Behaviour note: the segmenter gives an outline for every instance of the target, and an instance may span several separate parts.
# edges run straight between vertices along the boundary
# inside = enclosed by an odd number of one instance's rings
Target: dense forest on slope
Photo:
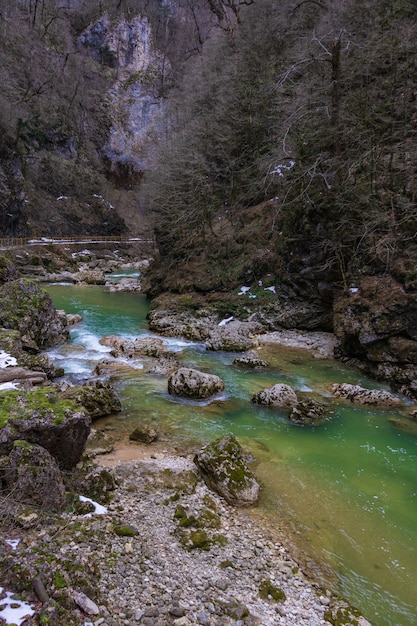
[[[204,45],[203,50],[188,63],[177,91],[171,94],[166,119],[166,132],[159,144],[159,162],[149,182],[149,202],[153,215],[161,257],[160,289],[226,290],[240,281],[255,281],[272,272],[274,282],[290,281],[297,291],[309,290],[311,281],[347,287],[361,274],[390,273],[409,288],[416,287],[416,232],[417,228],[415,139],[416,106],[415,65],[417,56],[415,3],[402,0],[396,2],[347,0],[338,2],[257,0],[242,7],[235,28],[218,28]]]

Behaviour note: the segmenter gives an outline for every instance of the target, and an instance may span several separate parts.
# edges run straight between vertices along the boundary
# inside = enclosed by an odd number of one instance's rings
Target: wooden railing
[[[0,238],[0,248],[5,249],[27,246],[50,245],[83,244],[90,244],[106,242],[123,243],[132,243],[136,242],[141,243],[152,244],[153,238],[152,233],[146,233],[136,237],[121,235],[110,235],[106,236],[98,235],[76,236],[56,238],[50,237],[12,237]]]

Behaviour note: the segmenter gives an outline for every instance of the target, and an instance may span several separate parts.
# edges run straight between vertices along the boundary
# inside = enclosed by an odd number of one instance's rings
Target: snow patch
[[[5,368],[11,366],[15,366],[17,365],[17,361],[14,357],[2,350],[0,350],[0,368]]]
[[[20,626],[30,617],[36,612],[33,606],[25,602],[15,599],[13,593],[4,591],[3,587],[0,587],[0,597],[4,593],[6,597],[0,599],[0,617],[6,624]]]
[[[234,319],[234,316],[230,316],[232,317],[226,318],[224,319],[219,322],[218,326],[224,326],[228,323]]]
[[[91,499],[90,498],[79,495],[79,500],[82,502],[87,502],[91,503],[94,507],[95,509],[93,513],[88,513],[83,516],[87,518],[88,518],[92,516],[94,514],[100,515],[105,514],[109,511],[108,510],[107,508],[95,502]]]
[[[284,172],[287,171],[291,170],[294,166],[295,165],[295,161],[291,160],[288,165],[284,164],[280,164],[276,165],[272,171],[270,172],[272,176],[272,174],[276,174],[281,177],[285,176],[284,175]]]

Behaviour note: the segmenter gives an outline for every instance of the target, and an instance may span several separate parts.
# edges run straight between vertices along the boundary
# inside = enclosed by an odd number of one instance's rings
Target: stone
[[[247,322],[233,321],[224,326],[217,326],[210,331],[206,344],[206,350],[223,351],[237,351],[241,352],[253,348],[257,343],[254,336],[262,330],[262,325],[252,322]]]
[[[0,327],[17,330],[21,337],[24,348],[35,352],[69,340],[69,333],[66,325],[57,312],[49,295],[36,284],[24,279],[19,279],[0,286]]]
[[[144,443],[149,444],[157,440],[158,438],[158,433],[153,427],[146,425],[137,428],[130,434],[129,438],[130,440]]]
[[[326,417],[327,405],[324,404],[312,399],[301,400],[295,407],[290,410],[289,419],[293,423],[301,425],[313,425],[321,422]]]
[[[122,408],[120,400],[112,386],[108,383],[100,381],[95,381],[84,385],[69,387],[61,394],[63,398],[74,401],[87,411],[90,416],[93,420],[105,416],[121,411]]]
[[[255,404],[285,408],[291,408],[297,405],[298,401],[297,397],[293,389],[289,385],[278,383],[257,393],[252,397],[251,402]]]
[[[255,369],[268,367],[268,364],[265,360],[249,355],[245,357],[234,359],[232,364],[244,367],[250,369]]]
[[[346,399],[357,404],[368,405],[380,407],[393,407],[402,405],[402,400],[386,390],[366,389],[358,385],[353,385],[345,383],[336,384],[332,385],[332,392],[334,396]]]
[[[8,465],[4,473],[6,490],[11,493],[14,500],[28,504],[35,505],[43,509],[58,512],[62,511],[65,505],[65,490],[63,480],[57,462],[48,451],[38,445],[18,440],[13,443],[13,448],[8,457]]]
[[[85,594],[82,592],[76,592],[73,597],[76,604],[80,607],[82,611],[88,615],[98,615],[100,611],[98,606]]]
[[[34,412],[31,416],[18,419],[10,419],[0,431],[0,455],[9,454],[13,447],[13,441],[22,440],[39,445],[46,449],[58,462],[60,469],[70,470],[78,463],[85,448],[91,425],[91,419],[86,413],[67,410],[64,417],[55,415],[53,411],[42,414]]]
[[[168,378],[168,392],[172,395],[198,399],[204,399],[224,390],[224,383],[217,375],[209,374],[189,368],[181,367]]]
[[[208,487],[225,498],[228,503],[238,507],[251,506],[257,502],[260,488],[252,471],[248,466],[243,449],[233,435],[227,435],[206,446],[195,455],[194,461],[201,473]]]

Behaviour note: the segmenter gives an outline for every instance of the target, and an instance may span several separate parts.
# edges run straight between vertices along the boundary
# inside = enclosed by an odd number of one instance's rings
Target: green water
[[[395,427],[389,419],[404,418],[408,411],[369,410],[333,400],[328,396],[332,382],[352,382],[368,387],[383,387],[336,362],[317,360],[304,352],[273,347],[261,351],[260,356],[267,359],[272,366],[268,371],[244,372],[232,364],[236,354],[206,352],[200,344],[167,339],[168,347],[177,350],[181,363],[218,374],[225,382],[225,394],[211,403],[187,402],[168,396],[166,379],[146,375],[140,364],[127,375],[120,376],[117,387],[125,409],[113,422],[120,431],[130,432],[139,421],[157,425],[162,437],[174,442],[182,449],[188,449],[232,431],[245,446],[252,450],[257,460],[256,473],[263,486],[260,507],[272,527],[283,520],[293,528],[298,544],[313,555],[330,563],[338,575],[338,591],[353,604],[359,607],[374,626],[411,626],[417,624],[417,602],[414,591],[417,568],[415,549],[417,537],[417,437]],[[72,345],[52,350],[53,355],[75,377],[85,378],[99,359],[109,355],[99,352],[98,338],[108,334],[135,336],[146,332],[146,301],[142,296],[131,294],[109,294],[101,289],[57,285],[47,287],[58,309],[84,314],[84,321],[72,330]],[[316,428],[293,426],[288,421],[285,413],[253,405],[248,401],[255,392],[276,382],[288,382],[299,394],[311,394],[328,403],[331,409],[331,420]]]

